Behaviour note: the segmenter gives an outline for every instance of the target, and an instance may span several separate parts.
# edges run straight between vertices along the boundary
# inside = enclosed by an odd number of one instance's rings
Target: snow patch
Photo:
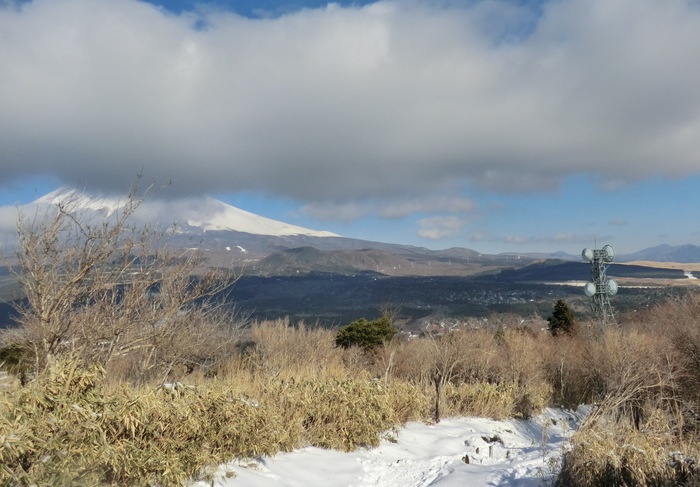
[[[436,425],[410,423],[400,430],[395,442],[384,440],[379,447],[347,453],[310,447],[268,458],[234,462],[221,466],[214,485],[221,487],[432,487],[495,486],[538,487],[555,476],[559,467],[562,453],[567,450],[569,437],[589,412],[589,408],[579,408],[576,412],[559,409],[547,409],[540,415],[529,420],[514,420],[498,421],[480,418],[449,418]],[[191,487],[204,487],[212,484],[200,482]]]
[[[62,204],[66,205],[71,209],[90,210],[102,212],[106,213],[106,216],[110,216],[117,211],[124,207],[128,199],[96,197],[88,196],[69,187],[64,186],[34,201],[34,204],[47,205],[57,205]]]
[[[312,230],[263,217],[232,206],[217,200],[208,198],[203,206],[207,211],[198,211],[194,208],[185,215],[188,226],[199,228],[205,231],[222,231],[229,230],[262,235],[285,236],[303,235],[319,237],[335,237],[339,236],[330,232]]]

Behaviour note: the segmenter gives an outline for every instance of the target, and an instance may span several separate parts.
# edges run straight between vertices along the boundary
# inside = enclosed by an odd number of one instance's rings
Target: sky
[[[100,195],[125,193],[138,173],[158,183],[173,182],[156,197],[170,199],[211,196],[262,216],[350,237],[435,248],[466,247],[485,253],[579,251],[584,247],[611,243],[622,254],[661,244],[700,244],[697,216],[700,205],[700,2],[696,0],[392,0],[329,3],[318,0],[160,0],[0,0],[0,228],[12,228],[15,208],[65,184]]]

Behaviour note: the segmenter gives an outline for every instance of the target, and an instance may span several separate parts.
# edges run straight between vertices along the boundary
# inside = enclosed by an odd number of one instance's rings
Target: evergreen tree
[[[547,320],[549,324],[549,330],[554,337],[560,334],[571,334],[575,332],[576,326],[576,320],[573,312],[563,300],[559,299],[554,306],[552,314]]]
[[[393,327],[389,318],[385,316],[373,321],[369,321],[364,318],[360,318],[341,328],[338,332],[336,338],[336,345],[345,348],[355,345],[367,349],[371,349],[380,346],[385,342],[390,340],[398,331]]]

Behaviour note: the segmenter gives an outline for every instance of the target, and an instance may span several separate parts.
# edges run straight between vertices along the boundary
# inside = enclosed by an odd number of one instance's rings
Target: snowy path
[[[479,418],[449,418],[436,425],[410,423],[400,430],[396,442],[384,440],[379,447],[347,453],[311,448],[307,448],[273,457],[229,464],[221,467],[221,473],[214,485],[229,487],[422,487],[504,486],[533,487],[544,485],[551,479],[570,435],[578,426],[586,411],[582,408],[576,412],[548,409],[541,415],[528,421],[517,420],[497,421]],[[226,478],[222,476],[227,472],[236,477]],[[197,483],[197,487],[211,484]]]

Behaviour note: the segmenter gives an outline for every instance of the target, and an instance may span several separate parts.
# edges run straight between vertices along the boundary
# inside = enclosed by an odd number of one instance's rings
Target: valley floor
[[[219,467],[214,485],[226,487],[426,487],[486,486],[531,487],[551,485],[571,435],[589,410],[583,407],[574,412],[558,409],[546,409],[543,414],[529,420],[512,420],[500,421],[478,418],[448,418],[435,425],[411,423],[400,429],[394,437],[383,440],[379,447],[346,453],[316,448],[307,448],[269,458],[261,458],[235,462]],[[204,487],[212,484],[201,482],[192,487]]]

